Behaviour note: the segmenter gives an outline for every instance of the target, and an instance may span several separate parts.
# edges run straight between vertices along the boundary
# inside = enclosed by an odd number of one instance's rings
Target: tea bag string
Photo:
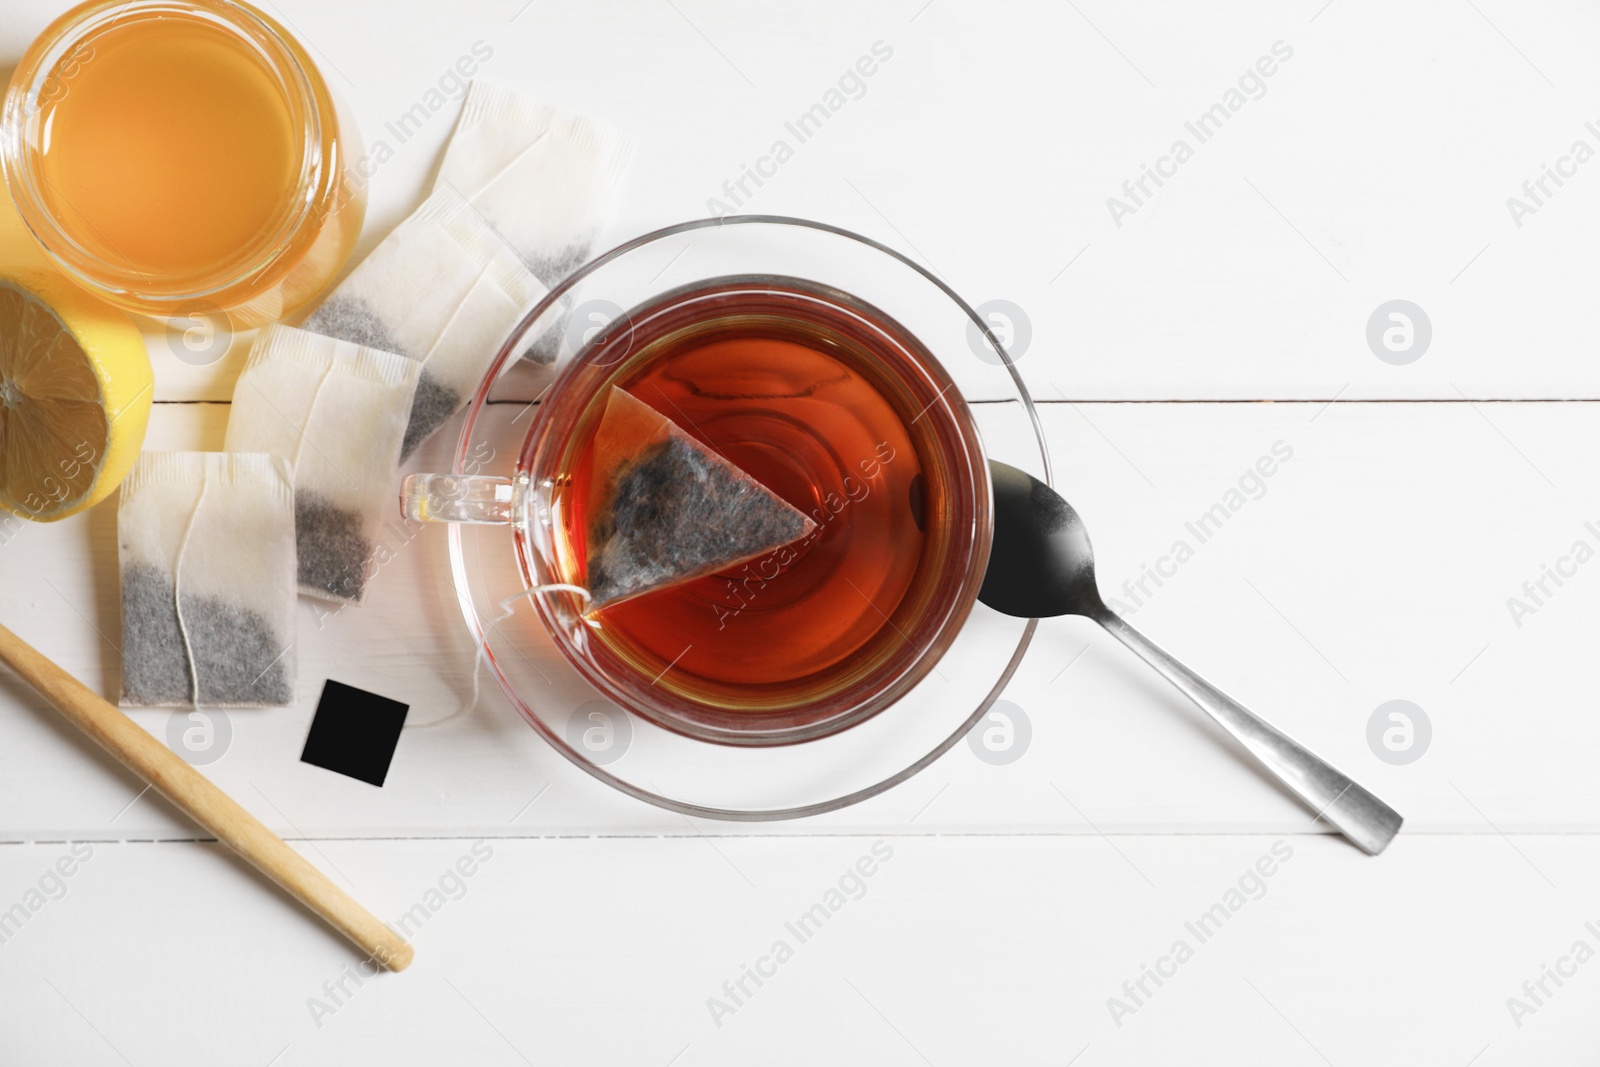
[[[202,481],[200,492],[186,524],[175,555],[173,570],[173,593],[175,613],[188,664],[191,681],[191,704],[198,709],[200,702],[200,680],[198,674],[198,667],[183,610],[181,588],[183,568],[183,562],[192,533],[209,488],[209,478]]]
[[[321,396],[335,369],[335,362],[330,360],[319,381],[307,407],[305,418],[296,443],[294,454],[290,464],[291,470],[298,471],[303,450],[308,441],[308,432],[304,427],[309,426]],[[338,472],[343,476],[343,472]]]
[[[473,197],[480,196],[513,170],[520,162],[536,149],[540,147],[545,139],[550,136],[551,131],[547,128],[540,133],[537,137],[482,183],[474,193]]]
[[[481,694],[481,667],[485,656],[490,635],[496,626],[512,616],[517,604],[537,594],[549,592],[568,592],[580,597],[587,603],[592,599],[588,590],[580,586],[564,583],[552,583],[530,587],[504,599],[498,605],[500,613],[483,628],[482,635],[474,641],[476,646],[472,676],[472,695],[470,701],[449,714],[426,723],[407,724],[403,729],[426,729],[443,725],[475,709]]]
[[[495,265],[493,262],[487,262],[473,281],[466,295],[458,301],[426,352],[418,361],[424,363],[431,357],[449,333],[456,320],[460,317],[471,302],[471,295],[477,291]]]

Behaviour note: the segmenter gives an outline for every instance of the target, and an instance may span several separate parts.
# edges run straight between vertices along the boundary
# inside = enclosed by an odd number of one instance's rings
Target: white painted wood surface
[[[1554,4],[971,4],[950,0],[792,9],[703,2],[328,5],[275,0],[273,10],[309,41],[373,141],[479,39],[495,51],[481,73],[609,118],[641,139],[608,241],[699,214],[880,39],[894,55],[741,209],[811,216],[857,229],[921,258],[974,303],[1006,299],[1025,310],[1031,337],[1019,365],[1038,396],[1059,482],[1094,534],[1103,584],[1157,640],[1392,801],[1409,819],[1391,851],[1372,861],[1323,833],[1147,670],[1081,621],[1046,622],[1007,696],[1033,724],[1022,759],[991,767],[963,744],[898,791],[823,820],[750,828],[683,820],[616,795],[564,763],[488,687],[478,709],[436,729],[408,729],[381,791],[297,762],[321,681],[330,676],[409,700],[415,722],[450,713],[469,697],[473,651],[450,594],[442,531],[428,529],[383,572],[369,604],[325,622],[305,603],[297,706],[230,714],[231,746],[207,772],[387,919],[425,911],[414,971],[324,990],[357,962],[346,948],[90,750],[9,676],[0,675],[0,914],[21,903],[28,918],[0,930],[0,1064],[333,1064],[382,1053],[396,1063],[1121,1063],[1590,1063],[1598,964],[1563,962],[1580,940],[1600,952],[1600,730],[1591,711],[1600,564],[1579,566],[1519,621],[1506,605],[1583,540],[1600,548],[1600,498],[1589,472],[1600,438],[1593,321],[1600,163],[1579,165],[1518,227],[1505,203],[1583,139],[1599,150],[1594,10]],[[119,671],[114,507],[53,526],[23,528],[0,546],[0,619],[92,685],[114,695]],[[149,446],[219,449],[243,345],[212,367],[189,367],[151,332],[160,390]],[[1119,227],[1106,206],[1279,40],[1294,54]],[[448,105],[374,175],[367,248],[417,203],[454,120]],[[1367,348],[1367,317],[1395,297],[1425,308],[1434,338],[1421,360],[1394,367]],[[1368,718],[1391,698],[1422,706],[1434,736],[1418,762],[1392,767],[1368,748]],[[784,930],[881,839],[894,854],[807,944]],[[1185,930],[1281,839],[1294,853],[1205,945]],[[1205,544],[1188,529],[1278,443],[1293,451]],[[796,955],[719,1025],[707,1002],[786,937]],[[2,68],[62,5],[12,0],[0,25]],[[1141,1004],[1121,989],[1186,937],[1196,953]],[[990,439],[1024,432],[1011,409],[980,406]],[[446,873],[478,843],[492,855],[458,885]],[[49,874],[72,841],[93,853],[60,882]],[[446,433],[413,460],[417,469],[446,464]],[[136,721],[166,737],[170,714],[137,710]],[[1173,576],[1127,594],[1148,564]],[[1533,996],[1545,966],[1573,972]],[[1195,550],[1180,566],[1161,562],[1181,539]]]

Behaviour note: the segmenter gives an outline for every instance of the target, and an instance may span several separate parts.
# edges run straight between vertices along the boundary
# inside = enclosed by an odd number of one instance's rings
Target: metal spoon
[[[1093,620],[1128,646],[1215,720],[1315,812],[1370,855],[1380,853],[1398,832],[1403,818],[1374,795],[1186,667],[1105,606],[1096,586],[1090,542],[1081,520],[1070,504],[1050,487],[1017,468],[991,460],[990,467],[995,509],[992,553],[979,598],[986,605],[1008,615],[1037,618],[1076,614]]]

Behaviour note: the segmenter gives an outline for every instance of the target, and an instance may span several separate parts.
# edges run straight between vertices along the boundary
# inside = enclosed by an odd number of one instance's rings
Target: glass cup
[[[714,817],[764,819],[810,814],[862,800],[913,774],[950,747],[995,699],[1025,650],[1034,626],[976,605],[992,537],[988,455],[1049,476],[1030,398],[992,330],[934,274],[882,245],[832,226],[778,217],[738,216],[682,224],[630,241],[578,270],[533,310],[501,349],[468,409],[452,472],[409,475],[402,490],[402,510],[411,520],[448,523],[452,576],[467,623],[500,687],[524,718],[577,765],[631,795],[675,810]],[[716,326],[732,315],[752,316],[776,331],[798,322],[812,342],[820,319],[834,331],[830,343],[858,345],[876,368],[878,392],[892,392],[922,465],[922,547],[916,572],[899,603],[887,605],[870,651],[830,674],[775,692],[703,685],[671,663],[648,670],[584,616],[581,597],[545,587],[582,581],[570,500],[575,465],[612,385],[631,383],[658,358],[661,339]],[[518,358],[551,330],[557,332],[557,376]],[[855,456],[836,441],[820,440],[816,452],[840,462],[847,471]],[[620,735],[627,759],[614,757]]]

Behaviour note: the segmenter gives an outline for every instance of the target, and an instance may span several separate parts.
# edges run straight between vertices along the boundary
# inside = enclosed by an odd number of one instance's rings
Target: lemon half
[[[153,400],[153,372],[142,337],[124,313],[78,289],[66,279],[39,270],[0,275],[0,508],[27,519],[50,522],[89,508],[111,494],[126,476],[141,449]]]

